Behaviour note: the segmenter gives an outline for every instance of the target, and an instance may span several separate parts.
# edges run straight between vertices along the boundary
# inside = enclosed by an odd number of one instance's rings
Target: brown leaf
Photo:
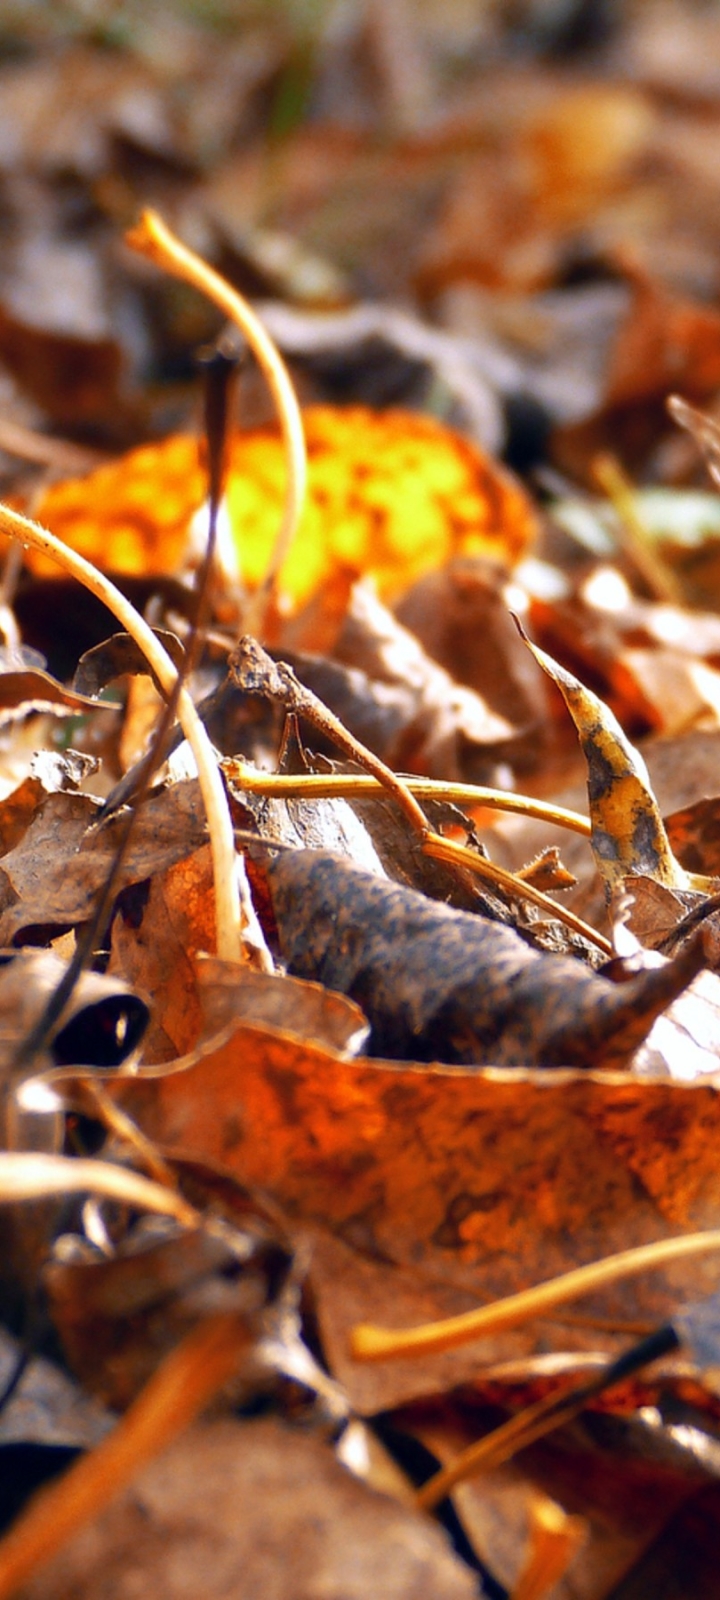
[[[427,654],[415,636],[386,609],[368,584],[355,585],[333,655],[347,666],[366,675],[374,683],[381,706],[385,684],[403,697],[404,717],[395,734],[394,746],[386,745],[385,758],[391,765],[447,778],[466,776],[469,781],[480,781],[483,769],[487,774],[489,758],[512,759],[522,730],[502,711],[495,709],[479,686],[467,687]]]
[[[89,919],[100,887],[105,881],[115,849],[119,822],[112,822],[95,833],[90,830],[99,805],[88,796],[61,792],[42,800],[20,840],[0,860],[0,942],[10,944],[28,928],[72,927]],[[119,887],[141,881],[174,861],[181,860],[205,842],[205,821],[197,783],[189,780],[150,798],[138,812],[129,849],[120,872]]]
[[[205,956],[197,963],[197,977],[206,1029],[210,1032],[226,1028],[236,1021],[275,1028],[304,1041],[351,1056],[358,1055],[366,1039],[367,1023],[360,1009],[345,997],[316,984],[278,974],[263,973]]]
[[[720,876],[720,797],[707,797],[674,811],[664,819],[673,850],[688,871],[710,877]]]
[[[460,559],[418,581],[394,609],[399,621],[417,637],[431,658],[443,667],[455,682],[470,688],[483,697],[492,711],[509,721],[527,743],[542,741],[547,712],[547,698],[542,678],[519,644],[502,590],[507,574],[487,561]],[[478,639],[482,637],[482,650],[478,649]]]
[[[701,951],[685,949],[682,966],[667,966],[617,988],[576,961],[531,950],[512,929],[425,899],[410,889],[371,877],[340,859],[320,852],[283,852],[267,865],[282,954],[291,971],[348,994],[361,1005],[371,1022],[371,1053],[390,1057],[501,1065],[625,1066],[655,1018],[687,984],[703,962]]]
[[[696,401],[712,396],[720,382],[720,317],[714,308],[672,292],[621,254],[618,264],[634,289],[632,304],[618,330],[611,350],[602,403],[590,418],[555,430],[553,453],[560,466],[573,475],[589,476],[593,458],[606,449],[618,455],[632,468],[644,462],[653,443],[667,430],[665,404],[668,394],[678,389]]]
[[[256,1600],[296,1600],[297,1594],[342,1596],[344,1600],[424,1600],[430,1593],[446,1600],[475,1600],[477,1579],[451,1551],[441,1531],[426,1518],[367,1488],[335,1460],[329,1444],[269,1417],[246,1421],[224,1419],[198,1425],[140,1474],[133,1486],[89,1529],[77,1536],[17,1593],[24,1600],[55,1600],[70,1593],[79,1600],[100,1600],[109,1583],[156,1596],[158,1600],[184,1600],[189,1588],[209,1600]]]
[[[115,1410],[126,1410],[161,1362],[199,1320],[218,1308],[225,1274],[224,1308],[239,1311],[257,1342],[262,1333],[262,1312],[268,1301],[271,1283],[282,1284],[290,1259],[282,1254],[279,1245],[259,1223],[254,1232],[246,1226],[244,1241],[201,1231],[165,1229],[163,1234],[137,1227],[115,1243],[113,1255],[89,1254],[79,1239],[76,1260],[70,1258],[71,1238],[65,1240],[64,1258],[48,1261],[41,1273],[53,1320],[68,1366],[94,1397]],[[274,1387],[266,1374],[266,1387]],[[242,1386],[252,1392],[253,1384]]]
[[[110,638],[85,652],[78,663],[74,678],[75,690],[87,696],[97,696],[111,682],[125,674],[150,674],[148,660],[140,651],[133,638],[128,633],[116,633]],[[154,633],[178,670],[183,665],[185,653],[178,637],[167,629],[153,629]]]
[[[63,707],[73,712],[96,709],[96,702],[85,694],[67,689],[48,673],[37,668],[20,671],[0,671],[0,712],[19,709],[34,709],[51,707]]]
[[[119,1081],[114,1091],[146,1132],[168,1150],[191,1152],[271,1196],[314,1240],[312,1274],[331,1369],[349,1386],[352,1403],[371,1410],[461,1379],[488,1361],[506,1361],[539,1348],[588,1351],[588,1330],[551,1322],[485,1339],[468,1350],[364,1368],[349,1358],[349,1328],[383,1307],[383,1319],[400,1326],[467,1309],[606,1254],[657,1238],[718,1224],[720,1189],[715,1158],[720,1112],[715,1084],[687,1087],[608,1074],[426,1068],[347,1058],[264,1026],[239,1024],[226,1043],[210,1044],[178,1068]],[[602,1319],[591,1334],[593,1350],[619,1350],[608,1325],[666,1322],[685,1293],[694,1299],[717,1288],[718,1264],[709,1256],[634,1279],[593,1298],[587,1312]]]
[[[146,895],[136,903],[120,907],[113,921],[110,970],[153,998],[151,1020],[144,1048],[145,1062],[167,1061],[190,1050],[197,1043],[203,1018],[198,997],[194,958],[199,950],[213,950],[215,941],[213,879],[209,845],[162,869],[153,871]]]
[[[85,337],[46,327],[13,314],[7,306],[0,305],[0,358],[21,386],[51,415],[67,427],[70,420],[76,423],[96,418],[98,414],[111,414],[120,407],[119,393],[123,362],[122,352],[114,338],[107,336]]]

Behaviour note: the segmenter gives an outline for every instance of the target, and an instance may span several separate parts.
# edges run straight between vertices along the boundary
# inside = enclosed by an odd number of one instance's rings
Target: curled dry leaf
[[[116,1066],[133,1052],[142,1037],[148,1021],[148,1006],[120,979],[91,972],[80,976],[71,996],[51,1030],[48,1043],[48,1060],[54,1065],[83,1064],[99,1066]],[[37,1023],[66,970],[66,964],[49,951],[24,949],[0,966],[0,1052],[3,1076],[11,1069],[14,1056],[25,1037]]]
[[[688,877],[673,855],[645,762],[639,752],[635,750],[609,708],[570,673],[528,640],[533,655],[562,693],[576,727],[588,769],[588,798],[592,828],[591,846],[608,894],[629,875],[645,874],[670,888],[688,888]]]
[[[512,759],[521,745],[524,729],[493,705],[492,666],[488,663],[487,684],[466,685],[428,654],[414,634],[384,606],[369,583],[357,583],[353,588],[332,656],[346,667],[366,678],[365,697],[376,698],[381,709],[388,689],[393,690],[403,714],[397,719],[392,746],[388,740],[383,751],[378,750],[391,765],[445,777],[479,778],[492,759]],[[377,745],[357,728],[358,713],[349,696],[339,713],[350,728],[375,749]],[[332,706],[321,680],[324,663],[316,663],[312,683],[302,665],[297,675]],[[334,661],[329,664],[330,676],[334,668]]]
[[[96,702],[83,693],[64,688],[52,675],[39,668],[0,671],[0,714],[20,710],[24,711],[53,708],[59,714],[64,709],[74,714],[96,708]]]
[[[528,743],[542,741],[547,712],[547,694],[542,676],[517,637],[503,592],[508,571],[485,560],[464,558],[450,562],[443,570],[430,573],[413,586],[402,598],[395,610],[399,621],[421,642],[428,655],[448,672],[455,683],[463,684],[483,696],[495,713],[506,718]]]
[[[109,683],[126,674],[151,674],[150,665],[134,639],[129,634],[121,632],[115,634],[84,653],[75,672],[74,681],[77,690],[88,696],[97,696]],[[184,663],[185,652],[180,641],[175,634],[166,629],[154,628],[153,632],[179,671]]]
[[[683,958],[617,987],[573,960],[531,950],[512,929],[428,900],[411,889],[371,877],[339,858],[315,851],[280,852],[266,867],[283,956],[291,971],[351,995],[371,1020],[371,1053],[382,1056],[495,1065],[560,1065],[616,1067],[627,1064],[655,1019],[701,968],[704,957],[698,945],[685,948]]]

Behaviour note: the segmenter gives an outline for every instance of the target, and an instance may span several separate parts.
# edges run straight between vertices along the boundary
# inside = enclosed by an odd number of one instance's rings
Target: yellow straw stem
[[[610,941],[572,912],[559,904],[533,885],[484,857],[478,851],[430,831],[423,840],[423,853],[451,864],[463,866],[488,882],[497,886],[508,895],[526,899],[544,910],[547,915],[561,922],[598,948],[608,957],[614,953]]]
[[[351,1351],[354,1359],[366,1362],[445,1351],[528,1322],[580,1297],[621,1281],[686,1258],[720,1251],[720,1229],[658,1241],[621,1252],[559,1276],[544,1283],[460,1315],[409,1329],[389,1329],[370,1324],[358,1324],[351,1334]]]
[[[182,687],[178,700],[178,719],[194,756],[208,825],[212,856],[215,893],[217,954],[226,960],[239,960],[241,952],[240,916],[233,829],[223,784],[211,743],[188,692]],[[150,628],[127,598],[90,562],[59,540],[44,527],[0,503],[0,533],[42,552],[75,578],[109,609],[138,645],[166,695],[170,696],[177,678],[176,667]]]
[[[278,411],[287,461],[287,484],[283,516],[265,578],[250,603],[243,622],[246,632],[260,635],[268,602],[274,589],[278,575],[295,537],[304,503],[307,475],[307,461],[303,427],[299,404],[286,368],[273,342],[246,300],[199,257],[177,239],[157,213],[149,209],[143,212],[138,223],[125,237],[128,245],[168,273],[191,285],[210,299],[226,317],[238,327],[248,342],[266,378]]]
[[[547,822],[591,838],[591,825],[589,819],[579,813],[532,797],[482,786],[433,779],[404,777],[404,782],[410,793],[419,800],[434,799],[467,806],[486,807]],[[382,794],[384,787],[379,780],[368,775],[335,773],[294,775],[264,772],[244,762],[240,758],[232,757],[223,761],[222,765],[229,778],[248,792],[280,798],[372,798]]]

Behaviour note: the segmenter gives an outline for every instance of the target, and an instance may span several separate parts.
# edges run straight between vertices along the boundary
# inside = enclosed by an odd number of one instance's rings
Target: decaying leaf
[[[256,1326],[258,1341],[261,1333],[261,1314],[273,1292],[279,1293],[292,1259],[261,1223],[223,1235],[146,1223],[117,1241],[112,1256],[93,1250],[80,1238],[64,1237],[56,1255],[44,1268],[43,1281],[67,1363],[94,1397],[116,1410],[125,1410],[165,1356],[202,1317],[220,1308],[235,1310]],[[246,1393],[262,1389],[259,1355],[243,1386]],[[274,1376],[267,1367],[263,1385],[271,1391]],[[276,1336],[280,1339],[280,1316]]]
[[[588,770],[588,796],[592,831],[591,840],[594,856],[608,895],[629,875],[644,874],[671,888],[689,888],[687,874],[674,858],[644,760],[631,744],[610,709],[570,673],[528,640],[533,655],[562,693],[576,727]]]
[[[72,994],[51,1030],[48,1048],[50,1061],[56,1065],[79,1064],[115,1066],[134,1050],[142,1037],[148,1021],[148,1007],[121,979],[90,972],[81,976]],[[41,1015],[65,970],[66,964],[49,951],[24,949],[0,966],[0,1053],[3,1076],[11,1066],[14,1054]]]
[[[80,1600],[98,1600],[109,1579],[170,1600],[182,1600],[189,1587],[211,1600],[250,1600],[261,1592],[265,1600],[293,1600],[297,1594],[341,1594],[344,1600],[366,1600],[371,1593],[387,1600],[421,1600],[430,1592],[449,1600],[475,1600],[477,1579],[451,1551],[443,1533],[421,1515],[366,1487],[334,1459],[330,1445],[272,1418],[239,1421],[229,1418],[198,1425],[139,1476],[136,1482],[93,1527],[78,1536],[22,1589],[24,1600],[58,1600],[70,1591]]]
[[[150,670],[147,660],[141,653],[135,641],[126,633],[117,633],[97,646],[84,653],[79,662],[74,679],[76,690],[87,696],[97,696],[110,683],[125,674],[148,674]],[[155,629],[154,632],[175,665],[179,669],[184,659],[184,652],[178,637],[167,629]]]
[[[370,1411],[460,1380],[488,1362],[505,1362],[538,1350],[617,1350],[623,1327],[640,1320],[654,1326],[667,1320],[684,1293],[694,1298],[717,1288],[718,1262],[709,1255],[619,1284],[582,1305],[591,1327],[556,1320],[482,1339],[471,1349],[365,1367],[349,1358],[350,1327],[383,1307],[383,1320],[402,1326],[450,1315],[524,1287],[545,1278],[628,1246],[716,1224],[720,1200],[715,1154],[719,1113],[715,1082],[686,1086],[611,1073],[442,1068],[357,1059],[299,1039],[284,1029],[240,1022],[186,1059],[119,1080],[112,1091],[150,1137],[168,1152],[192,1152],[273,1199],[313,1240],[311,1276],[332,1371],[348,1385],[353,1402]]]
[[[494,760],[512,760],[523,747],[528,728],[492,703],[498,697],[492,683],[501,674],[493,670],[493,662],[486,659],[471,688],[423,650],[418,638],[386,608],[368,583],[357,583],[351,591],[344,619],[331,655],[345,667],[369,679],[370,705],[377,695],[380,708],[389,688],[402,697],[403,715],[396,728],[394,740],[386,743],[382,757],[395,767],[450,776],[454,773],[479,782]],[[321,681],[322,663],[315,664],[312,682],[301,665],[297,675],[332,705]],[[357,713],[348,697],[339,713],[361,738]]]
[[[86,695],[65,688],[52,675],[39,668],[35,667],[22,670],[0,670],[0,713],[52,708],[59,712],[63,707],[72,714],[96,708],[96,703]]]
[[[20,838],[0,859],[0,941],[9,945],[29,927],[70,928],[89,919],[99,887],[104,883],[116,845],[118,823],[112,821],[100,830],[91,830],[100,806],[90,796],[63,792],[50,795],[39,805]],[[205,822],[197,781],[189,780],[150,798],[137,820],[119,880],[119,887],[150,877],[155,870],[182,859],[205,842]]]
[[[498,1065],[561,1065],[613,1067],[626,1064],[658,1015],[703,965],[702,950],[686,948],[682,965],[669,964],[617,988],[578,963],[531,950],[513,930],[427,900],[413,891],[362,873],[346,862],[322,852],[282,852],[267,865],[282,954],[291,971],[348,994],[363,1007],[371,1023],[371,1052],[380,1056]]]

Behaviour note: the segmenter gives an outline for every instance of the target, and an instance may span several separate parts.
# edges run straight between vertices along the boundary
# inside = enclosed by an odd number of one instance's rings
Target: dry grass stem
[[[1,1152],[0,1157],[0,1203],[16,1203],[72,1193],[89,1193],[120,1201],[132,1207],[173,1218],[184,1227],[196,1228],[201,1220],[200,1214],[173,1188],[169,1188],[130,1170],[103,1160],[70,1158],[59,1155],[33,1152]]]
[[[273,594],[279,573],[295,537],[304,503],[307,477],[307,462],[303,427],[299,404],[286,368],[272,340],[245,299],[199,257],[177,239],[157,213],[146,209],[135,227],[126,236],[126,242],[136,251],[170,274],[191,285],[211,300],[226,317],[238,327],[250,346],[265,376],[277,407],[285,448],[287,467],[287,486],[282,520],[265,577],[250,602],[244,618],[244,627],[248,632],[261,635],[268,604]]]
[[[619,545],[626,553],[656,599],[667,604],[684,605],[682,586],[671,567],[662,558],[653,539],[641,519],[636,508],[633,486],[614,457],[608,454],[600,454],[592,463],[593,476],[598,486],[611,502],[617,521],[616,539]]]
[[[430,831],[423,841],[423,852],[434,858],[465,867],[488,882],[497,886],[508,895],[526,899],[544,910],[547,915],[562,922],[570,929],[598,947],[606,956],[612,956],[613,950],[611,943],[595,929],[525,880],[483,857],[475,850]]]
[[[235,873],[235,854],[232,824],[222,781],[210,741],[187,690],[182,687],[178,699],[178,718],[195,759],[207,819],[212,855],[216,905],[217,952],[223,959],[238,960],[241,954],[240,913]],[[64,544],[43,527],[4,505],[0,505],[0,533],[42,552],[75,578],[109,609],[135,641],[147,660],[166,695],[171,693],[177,677],[175,666],[150,628],[131,603],[94,565]]]
[[[405,777],[404,782],[411,795],[418,800],[438,800],[471,807],[485,807],[524,816],[559,826],[589,838],[591,833],[591,821],[579,813],[535,798],[482,786],[423,778]],[[264,772],[234,756],[220,763],[231,778],[249,792],[277,798],[332,798],[367,799],[382,793],[383,785],[372,776],[335,773],[290,775]]]
[[[519,1579],[512,1592],[511,1600],[543,1600],[553,1593],[587,1535],[587,1526],[582,1518],[568,1514],[564,1509],[546,1495],[536,1491],[531,1502],[530,1548],[527,1560]]]
[[[720,1252],[720,1229],[658,1241],[621,1252],[561,1275],[554,1279],[458,1316],[408,1329],[390,1329],[367,1323],[355,1325],[351,1339],[351,1352],[356,1361],[372,1361],[444,1351],[525,1323],[585,1295],[653,1269],[695,1256]]]

